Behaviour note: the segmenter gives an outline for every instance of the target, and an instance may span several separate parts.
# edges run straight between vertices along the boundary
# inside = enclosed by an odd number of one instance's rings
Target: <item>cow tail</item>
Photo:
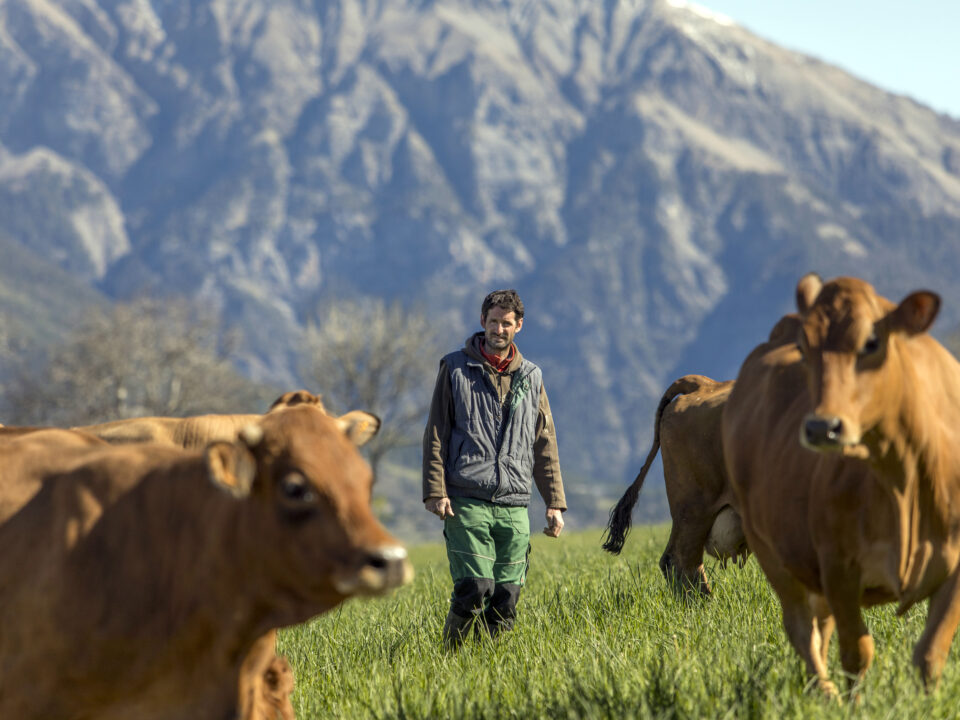
[[[688,375],[675,380],[667,389],[661,399],[656,412],[654,428],[653,444],[641,469],[633,482],[611,511],[607,527],[604,534],[602,548],[613,554],[620,554],[632,524],[632,512],[642,488],[646,476],[660,448],[660,426],[662,415],[666,408],[677,396],[690,393],[701,388],[705,377],[697,375]]]

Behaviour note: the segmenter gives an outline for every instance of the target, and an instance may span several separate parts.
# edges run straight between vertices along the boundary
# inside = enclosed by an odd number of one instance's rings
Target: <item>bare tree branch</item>
[[[248,381],[235,371],[219,344],[220,331],[217,317],[200,313],[186,300],[142,300],[88,313],[79,327],[60,345],[50,349],[45,362],[22,365],[13,372],[4,397],[9,414],[6,422],[21,424],[77,425],[145,415],[185,415],[209,412],[260,412],[273,392]]]
[[[398,301],[388,306],[380,299],[328,301],[316,309],[316,320],[307,330],[307,349],[303,371],[312,381],[328,406],[339,412],[362,408],[379,415],[383,422],[380,432],[367,446],[369,459],[375,471],[380,461],[390,451],[419,444],[429,406],[440,349],[440,331],[430,317],[423,312],[404,308]]]

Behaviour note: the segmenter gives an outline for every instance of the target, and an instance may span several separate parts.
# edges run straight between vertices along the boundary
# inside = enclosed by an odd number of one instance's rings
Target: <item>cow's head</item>
[[[894,422],[903,379],[900,352],[906,339],[927,330],[937,315],[940,297],[931,291],[914,291],[897,306],[878,295],[868,283],[854,278],[839,278],[825,284],[813,273],[801,279],[797,288],[797,303],[802,323],[798,336],[798,344],[803,355],[814,409],[804,418],[800,430],[801,444],[815,451],[840,451],[849,456],[864,458],[870,453],[863,441],[868,432],[886,422]]]
[[[413,572],[404,549],[376,520],[370,508],[372,472],[356,448],[380,427],[377,417],[357,410],[336,419],[306,405],[264,415],[259,424],[246,428],[235,443],[215,442],[206,448],[207,466],[214,482],[234,495],[243,506],[241,512],[245,538],[250,539],[250,571],[273,579],[275,592],[315,614],[354,594],[380,594],[410,581]]]

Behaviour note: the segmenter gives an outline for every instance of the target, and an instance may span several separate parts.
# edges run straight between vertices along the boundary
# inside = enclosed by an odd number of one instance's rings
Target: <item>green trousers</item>
[[[454,516],[444,520],[444,534],[451,575],[454,582],[451,610],[464,618],[484,614],[490,623],[503,619],[511,627],[520,591],[526,576],[530,543],[528,508],[498,505],[484,501],[464,498],[450,498]]]

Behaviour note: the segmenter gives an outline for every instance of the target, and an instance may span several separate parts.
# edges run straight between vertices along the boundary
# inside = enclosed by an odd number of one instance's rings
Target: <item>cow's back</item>
[[[75,429],[92,434],[112,444],[158,443],[188,449],[200,449],[212,442],[234,440],[243,428],[260,422],[265,416],[258,414],[209,414],[181,418],[171,417],[148,417],[124,419],[95,425],[79,426]],[[281,404],[270,412],[278,412],[287,409],[287,405]],[[317,406],[318,412],[323,412],[322,406]]]
[[[722,411],[733,387],[734,381],[715,382],[707,378],[702,378],[699,389],[695,392],[680,395],[665,408],[660,423],[661,454],[664,466],[664,474],[676,478],[697,477],[700,492],[707,492],[713,500],[720,499],[728,488],[724,475],[721,426]]]
[[[92,425],[78,426],[73,429],[89,433],[96,436],[109,443],[116,445],[123,444],[154,443],[174,444],[174,436],[181,419],[170,417],[142,417],[116,420]]]
[[[40,488],[41,478],[52,471],[68,468],[75,462],[80,462],[89,449],[105,445],[104,441],[87,433],[70,430],[47,428],[3,428],[12,432],[0,436],[0,523],[6,521],[30,500]]]
[[[233,441],[245,427],[260,422],[262,415],[248,414],[225,414],[196,416],[182,419],[176,426],[173,433],[172,443],[177,446],[185,448],[201,448],[211,442],[220,441]]]

